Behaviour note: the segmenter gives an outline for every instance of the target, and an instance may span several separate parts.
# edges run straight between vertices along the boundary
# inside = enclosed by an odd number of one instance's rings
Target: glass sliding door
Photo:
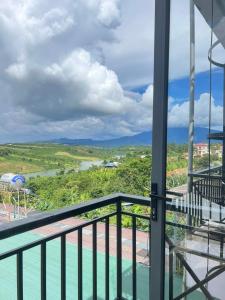
[[[225,121],[224,114],[225,92],[224,88],[225,38],[225,10],[224,1],[209,0],[183,1],[171,0],[171,9],[169,83],[168,127],[167,134],[168,139],[167,156],[167,195],[171,200],[167,202],[166,208],[165,253],[165,299],[225,299],[223,284],[225,280],[225,262],[224,253],[225,223],[224,172],[225,166],[224,135]]]

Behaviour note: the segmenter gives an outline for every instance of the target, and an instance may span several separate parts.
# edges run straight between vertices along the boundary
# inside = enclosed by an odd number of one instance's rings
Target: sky
[[[152,122],[154,42],[154,0],[56,0],[52,1],[40,0],[0,1],[0,88],[1,92],[0,129],[0,143],[45,140],[62,137],[105,139],[134,134],[150,130]],[[189,92],[188,88],[189,58],[189,0],[172,0],[171,14],[169,107],[168,122],[170,127],[183,127],[188,125],[188,102]],[[208,123],[209,85],[209,64],[207,58],[210,41],[210,29],[196,9],[196,117],[196,126],[206,127]],[[222,72],[213,68],[212,75],[213,82],[212,97],[212,126],[218,129],[222,121]]]

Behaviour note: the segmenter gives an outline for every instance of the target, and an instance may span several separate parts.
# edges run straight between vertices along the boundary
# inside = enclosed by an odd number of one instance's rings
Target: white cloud
[[[200,127],[208,127],[209,121],[209,108],[211,105],[211,127],[221,127],[223,120],[223,107],[215,103],[215,100],[212,96],[210,105],[210,93],[202,93],[199,98],[195,100],[195,111],[194,115],[195,119],[195,126]],[[168,123],[169,127],[187,127],[189,120],[189,101],[182,101],[177,102],[177,100],[171,97],[169,98],[168,113]],[[146,112],[146,108],[150,108],[150,115],[152,115],[153,101],[153,87],[151,84],[143,95],[141,103],[140,101],[141,106],[144,106]],[[149,114],[148,110],[145,114]]]
[[[132,102],[129,98],[125,97],[116,75],[113,71],[109,70],[104,66],[93,60],[88,52],[82,49],[74,51],[62,62],[43,67],[35,66],[29,66],[29,64],[17,64],[9,66],[6,71],[7,74],[6,79],[11,86],[11,93],[14,104],[24,108],[29,112],[50,120],[61,120],[74,119],[86,116],[120,114],[127,105]]]
[[[67,55],[77,47],[94,48],[101,42],[111,42],[114,38],[114,30],[120,23],[119,0],[90,0],[86,1],[80,0],[49,1],[41,0],[32,0],[14,1],[10,1],[1,1],[0,6],[0,33],[1,55],[3,56],[5,63],[20,62],[26,59],[31,63],[34,61],[44,65],[48,61],[55,61]]]
[[[0,71],[1,107],[0,130],[1,140],[18,139],[24,140],[63,136],[76,137],[88,137],[103,138],[129,135],[150,129],[152,122],[153,90],[152,82],[153,66],[154,15],[154,1],[143,0],[141,4],[133,0],[56,0],[52,1],[40,0],[0,1]],[[188,74],[189,65],[188,60],[189,42],[187,37],[189,28],[188,13],[184,14],[184,8],[188,12],[187,1],[173,0],[172,7],[170,73],[170,78],[177,78]],[[208,68],[207,56],[209,36],[209,30],[201,17],[197,13],[197,70],[202,71]],[[187,126],[188,114],[188,102],[178,103],[176,99],[170,99],[169,108],[169,120],[170,126]],[[207,126],[208,122],[206,106],[208,102],[207,95],[203,94],[196,102],[196,126]],[[214,100],[212,108],[215,117],[214,126],[219,126],[221,117],[221,107],[216,105]],[[125,87],[134,87],[141,85],[149,85],[143,96],[137,93],[125,90]]]
[[[14,109],[9,112],[2,113],[2,117],[0,120],[1,135],[4,140],[10,141],[10,136],[21,141],[21,136],[23,140],[41,140],[50,138],[57,138],[65,136],[73,138],[93,138],[102,139],[134,134],[151,129],[152,122],[153,87],[151,84],[141,98],[137,97],[132,93],[133,98],[126,98],[121,103],[121,112],[109,115],[105,114],[86,114],[82,117],[60,120],[60,118],[50,119],[33,113],[23,108]],[[189,105],[188,101],[181,103],[176,103],[176,99],[170,98],[169,112],[168,115],[169,127],[188,127],[188,117]],[[195,126],[208,126],[208,118],[209,94],[204,93],[195,102]],[[212,127],[220,127],[222,120],[222,107],[216,104],[212,98]]]
[[[117,43],[103,45],[103,51],[105,58],[106,64],[118,74],[119,79],[123,86],[130,87],[152,83],[154,47],[154,1],[143,0],[142,2],[131,0],[125,0],[121,2],[121,26],[119,26],[115,32]]]
[[[103,24],[107,26],[116,26],[119,24],[120,16],[120,11],[118,5],[120,1],[118,0],[100,0],[99,5],[98,20]]]
[[[107,65],[117,73],[123,86],[127,87],[131,87],[143,85],[147,85],[153,82],[154,46],[154,13],[155,15],[154,1],[142,0],[142,2],[130,0],[125,0],[121,2],[121,26],[117,28],[115,33],[118,42],[111,45],[107,44],[103,46],[104,53]],[[189,1],[173,0],[171,3],[171,18],[170,41],[170,57],[169,76],[171,80],[189,75],[189,52],[190,48],[189,41],[190,31],[189,8]],[[211,31],[209,27],[197,9],[196,10],[196,24],[195,28],[196,40],[196,72],[209,71],[208,51],[210,47]],[[224,50],[221,48],[218,57],[224,57]]]
[[[142,104],[147,107],[151,109],[153,108],[153,85],[149,85],[146,90],[142,97]]]
[[[169,125],[172,127],[182,127],[188,126],[189,110],[189,103],[190,102],[186,101],[185,102],[172,105],[172,106],[169,112]],[[195,126],[204,127],[208,127],[209,121],[209,112],[210,100],[210,96],[208,93],[205,93],[201,94],[199,99],[195,101]],[[217,106],[213,97],[211,100],[211,117],[212,115],[211,126],[214,127],[221,127],[223,118],[223,110],[222,106],[218,105]]]

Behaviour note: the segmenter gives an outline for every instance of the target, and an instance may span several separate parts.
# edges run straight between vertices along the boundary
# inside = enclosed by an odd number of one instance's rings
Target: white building
[[[195,144],[194,147],[194,156],[202,157],[208,154],[209,152],[208,148],[208,144],[204,143],[198,143],[200,144]]]

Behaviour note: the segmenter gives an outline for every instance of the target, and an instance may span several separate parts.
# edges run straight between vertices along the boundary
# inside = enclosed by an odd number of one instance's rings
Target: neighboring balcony
[[[222,173],[222,166],[217,166],[219,167],[215,167],[190,174],[189,174],[193,180],[192,197],[193,200],[198,207],[198,209],[201,209],[201,215],[204,211],[203,207],[207,208],[209,214],[207,218],[210,219],[215,218],[213,215],[214,212],[219,209],[217,221],[221,222],[223,219],[222,212],[222,208],[225,207],[225,186],[223,182]]]

